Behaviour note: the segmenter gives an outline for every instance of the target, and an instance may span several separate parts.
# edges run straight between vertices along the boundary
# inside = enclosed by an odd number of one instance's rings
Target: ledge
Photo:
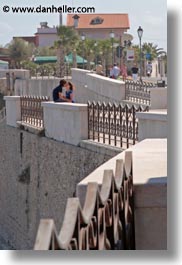
[[[87,110],[87,104],[74,103],[58,102],[48,101],[50,102],[42,102],[41,105],[42,106],[46,108],[61,109],[63,110],[74,111]]]
[[[3,98],[4,100],[13,101],[19,101],[20,100],[20,96],[4,96]]]
[[[20,128],[21,129],[29,132],[40,136],[44,136],[44,132],[45,132],[44,128],[39,128],[30,124],[20,121],[17,121],[17,125],[19,129]]]
[[[167,110],[151,110],[148,112],[137,112],[136,115],[137,118],[143,120],[148,120],[161,121],[165,121],[166,123],[167,119]]]
[[[88,150],[102,154],[107,155],[112,157],[115,156],[123,151],[123,149],[118,147],[112,146],[105,144],[97,142],[93,140],[82,140],[79,145],[80,145],[80,147]]]

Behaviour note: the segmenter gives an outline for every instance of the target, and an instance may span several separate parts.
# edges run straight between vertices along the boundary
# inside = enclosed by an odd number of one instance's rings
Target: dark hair
[[[65,79],[61,79],[63,80],[60,80],[60,85],[61,87],[65,85],[67,82]]]
[[[68,82],[69,86],[70,86],[70,90],[73,90],[73,84],[70,82]]]

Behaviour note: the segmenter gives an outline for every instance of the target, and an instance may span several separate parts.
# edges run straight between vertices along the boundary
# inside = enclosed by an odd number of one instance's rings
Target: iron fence
[[[141,104],[150,105],[150,88],[155,87],[156,85],[155,83],[147,82],[142,82],[138,81],[136,82],[127,80],[125,83],[125,96],[126,100],[132,101],[133,103],[137,103]]]
[[[88,183],[83,209],[81,206],[79,198],[68,198],[62,228],[58,233],[53,219],[42,219],[40,222],[34,247],[34,250],[135,250],[135,236],[134,213],[134,196],[133,181],[132,158],[132,151],[126,151],[124,163],[122,159],[116,160],[116,166],[115,171],[111,170],[105,170],[101,187],[95,182]]]
[[[21,108],[21,121],[34,126],[37,127],[42,128],[44,127],[43,120],[43,109],[40,102],[47,101],[50,99],[47,97],[28,96],[22,96],[21,98],[20,96]]]
[[[133,105],[130,107],[127,105],[125,105],[113,103],[114,104],[108,103],[108,104],[97,102],[98,103],[92,102],[88,102],[88,138],[102,143],[120,147],[127,148],[130,146],[135,144],[138,140],[138,120],[136,117],[136,112],[143,111],[149,111],[149,106],[143,107],[141,106],[137,107]]]

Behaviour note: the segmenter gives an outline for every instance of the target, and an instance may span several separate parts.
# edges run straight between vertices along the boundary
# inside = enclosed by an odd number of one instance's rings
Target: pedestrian
[[[53,101],[56,102],[69,102],[71,101],[67,99],[63,94],[63,88],[66,88],[67,84],[67,81],[65,79],[61,79],[63,80],[60,80],[60,84],[55,88],[54,88],[53,92],[52,96],[53,94]]]
[[[112,78],[117,79],[119,76],[121,71],[117,64],[115,63],[112,69]]]
[[[102,75],[103,77],[104,73],[103,70],[103,66],[102,65],[100,60],[96,66],[96,74]]]
[[[75,102],[74,97],[73,90],[75,90],[75,88],[71,82],[68,82],[66,86],[66,97],[69,101],[70,99],[70,102],[74,103]]]
[[[149,61],[146,67],[146,73],[148,77],[150,77],[152,73],[152,63]]]
[[[124,82],[126,80],[127,76],[127,67],[124,63],[121,68],[121,72],[123,80]]]
[[[135,65],[131,68],[133,81],[137,81],[138,75],[138,68],[136,64],[133,64]]]

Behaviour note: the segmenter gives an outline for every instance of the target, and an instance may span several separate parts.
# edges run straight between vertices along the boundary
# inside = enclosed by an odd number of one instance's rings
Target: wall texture
[[[105,153],[101,154],[82,148],[62,143],[32,134],[31,133],[7,126],[3,121],[0,125],[0,212],[0,237],[4,239],[10,246],[16,249],[31,249],[33,246],[40,218],[53,218],[56,223],[56,227],[60,229],[64,214],[67,198],[73,196],[77,183],[93,171],[97,167],[112,157]]]

